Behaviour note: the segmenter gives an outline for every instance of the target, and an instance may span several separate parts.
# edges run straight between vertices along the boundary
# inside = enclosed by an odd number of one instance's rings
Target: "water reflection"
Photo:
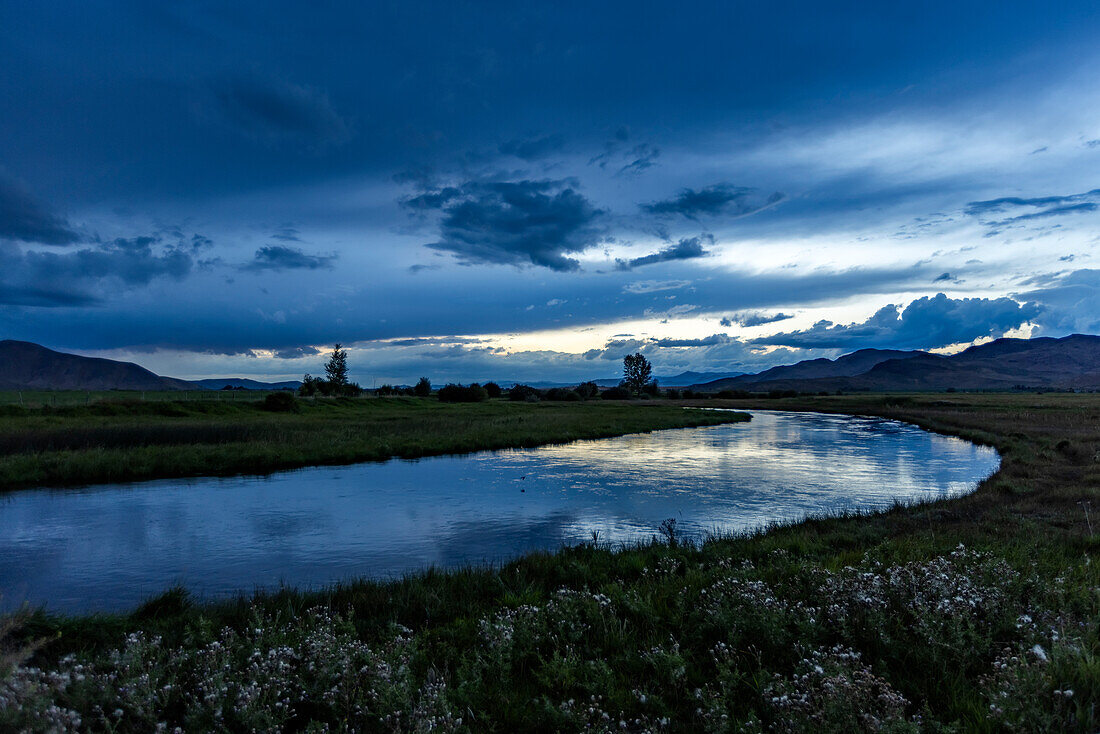
[[[59,610],[125,609],[177,582],[209,597],[285,583],[312,586],[363,576],[386,577],[426,567],[501,561],[529,551],[589,540],[593,531],[612,543],[648,539],[665,518],[676,517],[680,532],[697,537],[843,509],[884,507],[896,500],[924,499],[967,491],[996,468],[999,459],[993,450],[889,421],[854,417],[757,411],[751,423],[653,433],[533,449],[295,471],[270,476],[171,480],[63,491],[29,490],[0,497],[0,589],[8,609],[25,599]]]

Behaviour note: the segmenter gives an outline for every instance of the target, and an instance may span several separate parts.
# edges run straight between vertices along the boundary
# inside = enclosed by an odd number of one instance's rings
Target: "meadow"
[[[610,548],[595,539],[581,546],[527,556],[500,568],[429,572],[390,582],[361,581],[310,593],[287,589],[211,604],[197,604],[181,589],[170,590],[127,615],[57,618],[33,611],[9,620],[0,694],[0,727],[14,730],[183,731],[931,731],[1096,731],[1100,724],[1100,570],[1090,559],[1100,548],[1094,529],[1100,498],[1100,395],[942,394],[706,401],[709,406],[827,411],[891,417],[994,446],[1003,454],[1002,469],[970,495],[876,514],[821,518],[691,546],[678,538],[673,523],[643,546]],[[642,413],[654,406],[623,406]]]
[[[718,424],[738,420],[745,416],[684,410],[668,403],[638,407],[616,402],[552,403],[519,403],[499,400],[474,404],[445,404],[431,398],[394,397],[293,399],[287,392],[265,395],[264,399],[202,398],[176,392],[177,400],[160,393],[108,398],[80,403],[79,394],[58,397],[58,403],[34,407],[0,406],[0,491],[41,485],[54,487],[175,477],[266,473],[312,465],[337,464],[531,446],[670,428]]]

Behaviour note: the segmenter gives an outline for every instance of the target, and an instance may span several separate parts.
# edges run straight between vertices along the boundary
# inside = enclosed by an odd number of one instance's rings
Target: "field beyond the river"
[[[894,418],[994,446],[1002,454],[1002,468],[970,495],[868,515],[822,518],[691,546],[671,532],[641,547],[611,548],[596,542],[521,558],[504,566],[418,574],[396,581],[357,581],[314,592],[285,589],[213,604],[198,604],[181,589],[167,591],[130,614],[62,618],[34,612],[11,620],[6,657],[0,654],[0,729],[116,731],[304,731],[901,732],[1098,731],[1100,724],[1100,565],[1090,559],[1100,551],[1100,395],[960,394],[874,395],[694,402],[697,406],[838,412]],[[420,409],[456,426],[457,416],[514,416],[534,440],[540,419],[622,426],[680,409],[673,404],[578,405],[484,406],[454,410],[426,402],[399,407],[414,422]],[[14,650],[34,642],[30,659],[19,663]]]
[[[165,399],[165,393],[150,393],[150,399],[119,399],[117,392],[112,399],[82,403],[73,396],[35,408],[0,407],[0,491],[35,486],[65,486],[206,475],[259,474],[294,468],[543,445],[663,429],[724,423],[747,419],[743,414],[690,410],[669,403],[642,407],[621,402],[530,403],[496,400],[483,403],[446,404],[432,398],[326,398],[294,400],[293,410],[269,410],[261,400],[215,399],[202,400],[188,394],[176,400]]]

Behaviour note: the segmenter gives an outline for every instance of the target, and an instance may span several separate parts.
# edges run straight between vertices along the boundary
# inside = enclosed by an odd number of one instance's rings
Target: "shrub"
[[[493,382],[487,382],[484,386],[489,398],[499,398],[502,393],[501,387],[497,383]]]
[[[265,395],[261,405],[261,409],[272,412],[298,412],[300,408],[297,400],[292,392],[282,391]]]
[[[318,383],[321,381],[311,376],[308,372],[303,377],[299,390],[299,394],[303,396],[314,396],[319,392]]]
[[[488,391],[483,387],[475,383],[468,386],[464,386],[456,384],[449,384],[439,389],[437,393],[438,399],[442,402],[449,402],[453,403],[466,402],[481,402],[487,400],[489,397]]]
[[[607,400],[629,400],[632,396],[631,391],[625,387],[617,386],[605,390],[601,395],[602,399]]]
[[[541,396],[539,391],[534,388],[527,385],[520,384],[516,384],[509,390],[509,400],[520,402],[535,402],[539,400]]]
[[[426,397],[430,396],[432,389],[430,380],[426,377],[421,377],[413,389],[415,396],[422,397]]]
[[[567,388],[556,387],[548,390],[542,395],[542,399],[550,401],[580,401],[582,398],[578,392]]]
[[[598,398],[600,393],[599,386],[594,382],[589,381],[579,384],[575,389],[582,399],[587,400],[595,398]]]
[[[668,399],[673,400],[680,399],[681,395],[680,390],[672,388],[666,391],[666,395]]]

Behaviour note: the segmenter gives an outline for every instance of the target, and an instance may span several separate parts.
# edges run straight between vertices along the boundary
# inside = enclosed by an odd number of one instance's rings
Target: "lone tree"
[[[648,360],[640,353],[624,356],[624,378],[623,382],[633,393],[641,392],[650,381],[652,371],[652,367]]]
[[[430,380],[426,377],[421,377],[413,389],[415,395],[419,397],[428,397],[431,393],[432,389]]]
[[[347,354],[342,348],[341,344],[337,343],[334,348],[325,367],[325,370],[328,381],[332,386],[339,388],[348,385],[348,379]]]

